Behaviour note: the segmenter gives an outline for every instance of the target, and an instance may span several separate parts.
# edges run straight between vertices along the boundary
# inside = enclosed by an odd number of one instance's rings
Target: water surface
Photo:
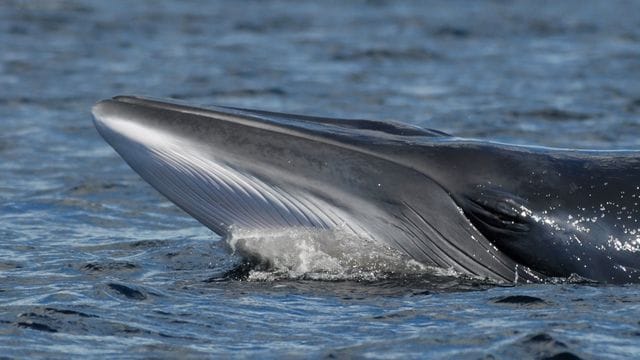
[[[566,283],[496,287],[478,280],[423,276],[348,276],[317,280],[317,274],[300,274],[289,278],[267,273],[248,281],[228,273],[241,263],[218,237],[171,204],[140,179],[95,132],[88,109],[98,100],[122,93],[174,98],[200,105],[217,104],[308,114],[401,121],[465,136],[506,142],[575,148],[640,149],[640,3],[631,1],[375,1],[333,2],[267,1],[219,2],[193,1],[6,1],[0,5],[0,353],[10,358],[120,355],[131,357],[266,357],[527,358],[574,355],[583,358],[631,358],[640,353],[640,287]]]

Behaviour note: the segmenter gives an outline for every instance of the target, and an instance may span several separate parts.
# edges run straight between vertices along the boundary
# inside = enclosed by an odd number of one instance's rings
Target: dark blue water
[[[96,133],[88,110],[95,101],[121,93],[171,97],[199,105],[220,104],[308,114],[394,120],[438,129],[458,135],[518,143],[578,148],[640,148],[640,1],[414,1],[295,2],[271,1],[214,2],[202,1],[5,1],[0,2],[0,355],[10,358],[57,357],[233,357],[538,358],[560,355],[587,358],[631,358],[640,356],[640,287],[569,283],[497,287],[475,281],[443,277],[391,278],[364,276],[314,280],[317,276],[255,276],[249,281],[226,277],[240,262],[219,238],[165,200],[135,174]]]

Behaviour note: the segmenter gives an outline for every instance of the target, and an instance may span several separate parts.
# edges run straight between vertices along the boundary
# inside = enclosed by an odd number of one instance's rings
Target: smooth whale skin
[[[570,150],[511,145],[453,137],[437,131],[388,122],[323,118],[226,107],[199,108],[144,98],[123,96],[99,102],[93,108],[94,122],[100,134],[144,180],[211,230],[224,236],[238,229],[263,230],[288,228],[337,229],[389,245],[421,263],[502,282],[544,281],[550,277],[567,277],[574,274],[597,281],[611,283],[640,282],[640,152]]]

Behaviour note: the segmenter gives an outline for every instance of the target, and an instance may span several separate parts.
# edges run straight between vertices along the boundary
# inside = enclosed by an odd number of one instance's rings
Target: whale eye
[[[497,190],[489,190],[485,189],[482,193],[464,196],[460,204],[467,215],[473,224],[490,239],[507,235],[521,236],[531,230],[531,226],[529,216],[530,212],[526,207],[523,200],[509,193]]]
[[[547,276],[565,276],[577,270],[574,265],[563,255],[570,245],[569,240],[574,234],[558,226],[553,217],[537,213],[529,208],[527,201],[517,196],[499,189],[489,189],[483,188],[482,192],[466,196],[459,200],[465,214],[476,228],[495,246],[502,252],[518,263],[534,269]],[[549,248],[565,249],[565,251],[550,252]]]

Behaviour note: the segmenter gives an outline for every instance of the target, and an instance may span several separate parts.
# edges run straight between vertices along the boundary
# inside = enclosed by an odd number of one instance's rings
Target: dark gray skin
[[[501,282],[542,281],[550,277],[568,277],[573,273],[592,280],[610,283],[640,282],[640,151],[583,151],[517,146],[457,138],[436,131],[390,123],[362,120],[341,120],[220,107],[205,109],[135,97],[119,97],[98,103],[93,110],[97,130],[142,177],[173,202],[221,236],[228,235],[232,229],[266,229],[290,227],[329,229],[338,228],[390,245],[423,264],[440,267]]]

